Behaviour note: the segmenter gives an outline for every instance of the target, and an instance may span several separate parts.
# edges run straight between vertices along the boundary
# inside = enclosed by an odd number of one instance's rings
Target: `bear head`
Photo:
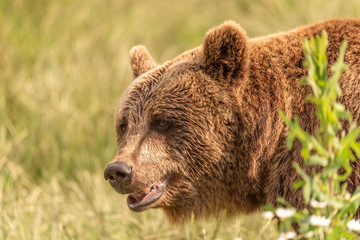
[[[135,80],[130,85],[121,100],[115,114],[115,125],[118,147],[117,153],[105,170],[105,177],[118,193],[128,194],[127,206],[134,211],[141,211],[151,208],[163,208],[171,222],[183,222],[193,214],[195,218],[217,216],[225,209],[229,215],[236,209],[243,212],[248,212],[259,207],[259,202],[252,193],[248,175],[249,164],[241,156],[241,135],[244,129],[239,103],[239,96],[242,90],[241,86],[247,82],[248,60],[248,40],[244,31],[234,22],[229,21],[209,31],[206,35],[203,45],[180,55],[176,58],[161,65],[156,63],[144,46],[135,46],[129,54]]]

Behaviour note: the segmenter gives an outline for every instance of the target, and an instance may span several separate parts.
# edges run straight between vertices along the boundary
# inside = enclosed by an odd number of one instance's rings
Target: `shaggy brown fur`
[[[301,191],[294,191],[292,185],[299,177],[292,166],[292,162],[302,162],[300,155],[301,144],[296,141],[292,150],[288,150],[285,145],[288,129],[279,116],[279,110],[283,110],[289,118],[298,115],[303,128],[312,134],[318,125],[314,105],[305,102],[305,97],[312,91],[308,86],[300,85],[299,79],[307,74],[303,64],[304,56],[301,41],[314,35],[320,35],[324,28],[328,32],[329,44],[327,53],[329,64],[333,64],[337,59],[341,42],[346,38],[348,42],[345,60],[349,67],[348,71],[344,73],[340,82],[342,93],[341,101],[352,114],[355,121],[360,122],[360,20],[332,20],[295,29],[291,31],[253,39],[248,39],[243,29],[231,21],[209,31],[206,35],[203,45],[184,53],[178,57],[161,65],[157,65],[143,46],[134,47],[130,55],[135,80],[129,87],[122,99],[116,112],[116,130],[119,148],[113,162],[124,162],[133,169],[132,181],[125,189],[115,189],[123,193],[130,193],[133,201],[141,199],[149,186],[160,187],[159,183],[167,185],[161,197],[156,201],[146,205],[141,205],[134,210],[138,211],[161,206],[172,222],[182,222],[194,213],[196,218],[212,216],[216,216],[224,210],[231,214],[240,213],[249,213],[268,203],[276,204],[277,198],[281,196],[298,208],[304,207]],[[359,166],[355,162],[353,174],[348,179],[348,187],[351,192],[360,185]]]

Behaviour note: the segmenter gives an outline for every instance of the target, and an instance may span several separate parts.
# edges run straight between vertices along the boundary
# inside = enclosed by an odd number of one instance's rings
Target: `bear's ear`
[[[155,61],[151,56],[149,52],[146,48],[145,46],[139,45],[138,46],[134,46],[130,51],[130,61],[133,72],[134,78],[136,78],[146,72],[158,66],[158,65]]]
[[[204,62],[205,71],[214,78],[228,81],[230,84],[235,83],[238,79],[242,78],[247,70],[248,61],[247,44],[248,39],[244,30],[233,21],[228,21],[223,24],[210,30],[206,35],[203,46]]]

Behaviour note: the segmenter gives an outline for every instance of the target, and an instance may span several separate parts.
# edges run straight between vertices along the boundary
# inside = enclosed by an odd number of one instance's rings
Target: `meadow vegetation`
[[[301,1],[281,0],[202,1],[196,0],[171,1],[93,0],[89,1],[71,0],[1,0],[0,5],[0,224],[0,239],[234,239],[238,237],[245,239],[277,239],[276,227],[258,214],[227,220],[200,222],[193,221],[183,226],[170,226],[160,210],[151,210],[140,214],[129,212],[124,197],[117,194],[103,178],[103,169],[116,152],[116,146],[113,125],[114,111],[123,91],[132,80],[128,57],[129,49],[136,44],[145,44],[156,60],[160,63],[202,43],[205,32],[210,28],[228,19],[236,20],[247,32],[248,36],[253,37],[290,29],[302,25],[331,18],[358,17],[359,0],[322,0],[305,0]]]
[[[307,76],[301,79],[301,83],[309,85],[312,89],[312,94],[306,99],[317,107],[316,116],[319,121],[319,126],[313,135],[302,129],[297,115],[291,121],[282,110],[280,114],[289,128],[289,133],[287,139],[287,147],[291,149],[295,140],[300,141],[302,146],[301,155],[304,162],[299,164],[294,162],[293,165],[301,178],[292,185],[301,192],[304,202],[309,206],[304,209],[297,209],[280,197],[277,201],[281,203],[276,207],[270,205],[264,208],[263,216],[278,222],[279,240],[294,239],[312,239],[316,240],[333,239],[354,239],[360,231],[360,221],[354,218],[360,203],[360,187],[356,188],[353,192],[349,192],[345,181],[354,170],[351,165],[360,155],[360,144],[358,140],[360,129],[352,119],[351,115],[337,99],[341,96],[341,89],[339,83],[342,73],[349,68],[344,62],[345,50],[348,43],[345,39],[341,45],[337,62],[330,66],[331,74],[328,74],[328,63],[326,52],[328,45],[327,32],[323,30],[322,35],[305,39],[303,45],[305,56],[304,66],[309,70]],[[304,165],[312,166],[311,173],[305,170]],[[315,170],[321,167],[321,171]],[[351,127],[346,128],[346,124]],[[277,218],[273,218],[276,214]]]

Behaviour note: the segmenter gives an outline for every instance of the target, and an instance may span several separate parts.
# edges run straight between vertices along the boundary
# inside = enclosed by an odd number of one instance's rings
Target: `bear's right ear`
[[[158,66],[158,65],[155,61],[151,56],[149,52],[146,48],[145,46],[139,45],[138,46],[134,46],[130,51],[130,61],[133,72],[134,78],[136,78],[146,72]]]
[[[242,78],[247,70],[248,63],[247,42],[248,40],[245,31],[233,21],[228,21],[223,24],[210,30],[206,35],[203,45],[204,63],[205,70],[212,78],[219,80],[224,80],[231,84]]]

